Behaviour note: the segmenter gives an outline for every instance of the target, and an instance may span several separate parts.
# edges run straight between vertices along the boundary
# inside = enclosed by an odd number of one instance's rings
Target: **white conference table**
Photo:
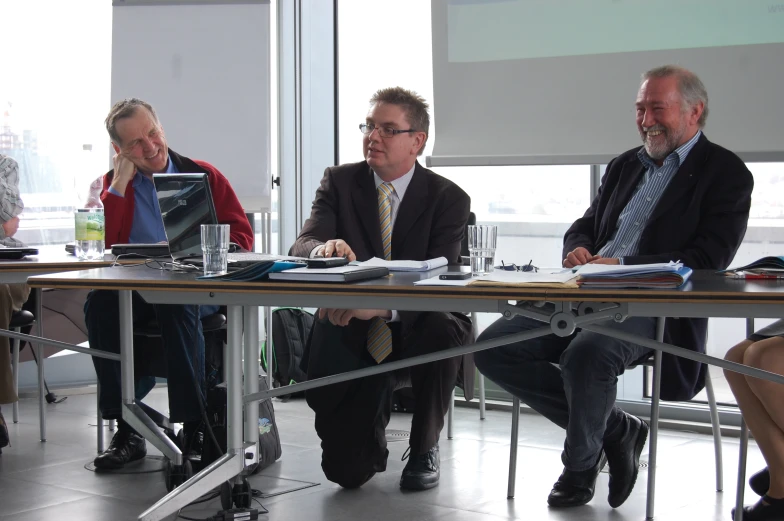
[[[228,453],[184,483],[139,516],[143,520],[156,520],[166,517],[222,483],[239,475],[245,467],[257,461],[257,407],[252,405],[260,400],[469,353],[550,334],[565,336],[580,328],[654,348],[659,365],[664,352],[784,384],[782,376],[595,324],[606,319],[624,320],[628,317],[720,317],[771,318],[784,317],[784,283],[777,281],[742,281],[698,271],[684,288],[676,290],[602,290],[488,287],[484,286],[454,287],[413,286],[413,282],[443,272],[446,268],[425,273],[396,273],[386,278],[352,284],[263,282],[247,283],[196,280],[195,275],[147,269],[143,267],[105,268],[35,276],[27,281],[32,287],[110,289],[120,292],[123,417],[167,455],[179,453],[171,450],[171,443],[134,403],[131,291],[137,291],[149,303],[174,304],[226,305],[228,310],[228,341],[226,357]],[[250,328],[251,336],[242,341],[242,320],[258,320],[258,315],[247,310],[258,306],[326,307],[339,308],[380,308],[419,311],[450,311],[499,313],[508,318],[519,314],[543,321],[543,327],[522,333],[309,381],[281,388],[259,392],[256,378],[246,378],[243,387],[241,354],[244,350],[245,374],[258,374],[258,324]],[[546,310],[534,304],[545,301],[553,303],[554,309]],[[243,434],[242,404],[248,406]],[[655,436],[656,426],[652,426],[651,437]]]

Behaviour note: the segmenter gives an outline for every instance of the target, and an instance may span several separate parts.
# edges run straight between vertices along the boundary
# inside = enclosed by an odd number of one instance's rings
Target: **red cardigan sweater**
[[[225,176],[216,168],[207,162],[190,159],[175,153],[170,149],[168,154],[180,173],[207,173],[219,224],[230,224],[230,240],[246,250],[252,251],[254,238],[250,224],[236,195]],[[103,176],[103,187],[100,198],[104,206],[105,218],[105,248],[110,249],[114,243],[128,243],[134,216],[134,191],[132,182],[127,185],[124,198],[115,195],[108,191],[115,173],[111,170]]]

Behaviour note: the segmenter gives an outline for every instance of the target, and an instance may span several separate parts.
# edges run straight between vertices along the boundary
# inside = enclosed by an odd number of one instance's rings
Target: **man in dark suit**
[[[420,166],[416,159],[424,148],[429,132],[428,106],[421,97],[400,87],[380,90],[370,100],[371,108],[362,126],[365,161],[328,168],[317,192],[312,211],[290,253],[297,256],[341,256],[362,261],[375,257],[397,260],[425,260],[445,256],[451,265],[459,263],[461,242],[469,214],[470,198],[457,185]],[[400,380],[410,378],[415,400],[410,439],[410,455],[399,484],[402,489],[419,490],[435,487],[439,479],[438,441],[460,366],[460,357],[412,367],[406,374],[388,373],[307,391],[307,402],[316,413],[315,427],[322,441],[322,467],[328,479],[350,489],[358,487],[386,468],[387,455],[385,429],[390,417],[393,389]],[[320,309],[309,343],[308,377],[315,378],[461,345],[471,339],[471,324],[467,317],[459,313],[414,312],[373,309]]]
[[[644,146],[624,153],[609,162],[599,192],[586,213],[571,226],[564,237],[563,266],[572,267],[588,263],[633,264],[679,261],[694,269],[723,269],[731,262],[745,234],[754,179],[742,161],[733,153],[709,141],[702,132],[708,113],[708,98],[704,85],[694,73],[676,66],[662,66],[644,73],[636,103],[637,124]],[[593,498],[596,477],[607,459],[610,474],[608,503],[615,509],[629,497],[636,479],[640,454],[647,438],[648,424],[615,406],[617,377],[629,366],[651,355],[645,347],[579,330],[567,338],[548,336],[477,353],[474,359],[481,372],[567,431],[562,458],[564,469],[547,499],[550,506],[563,507],[583,505]],[[704,386],[705,370],[703,365],[664,354],[663,363],[662,399],[689,400]],[[701,352],[705,352],[706,319],[666,319],[664,342]],[[480,341],[542,326],[541,322],[519,317],[497,321],[480,336]],[[632,318],[620,323],[610,322],[606,325],[650,338],[655,337],[655,318]]]

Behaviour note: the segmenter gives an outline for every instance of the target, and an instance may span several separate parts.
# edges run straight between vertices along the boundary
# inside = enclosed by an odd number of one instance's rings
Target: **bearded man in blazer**
[[[362,262],[373,257],[403,260],[425,260],[445,256],[450,264],[459,264],[461,244],[469,214],[470,197],[454,183],[419,165],[417,158],[425,147],[429,129],[428,105],[418,94],[398,87],[380,90],[373,95],[365,123],[361,125],[365,161],[328,168],[317,191],[311,214],[289,254],[299,256],[342,256]],[[388,373],[329,386],[305,393],[307,402],[316,413],[315,427],[322,441],[322,468],[328,479],[348,488],[358,487],[386,468],[387,455],[385,429],[390,417],[393,391],[402,378],[409,379],[416,399],[409,444],[410,454],[399,487],[413,491],[436,487],[440,475],[438,441],[462,359],[458,357],[413,367],[404,373]],[[315,378],[462,345],[471,340],[471,321],[461,313],[416,312],[373,309],[320,309],[309,343],[308,378]],[[391,352],[380,356],[367,350],[374,323],[391,331]],[[387,193],[389,208],[383,200]]]
[[[704,85],[693,72],[674,66],[662,66],[644,73],[636,103],[637,126],[644,146],[623,153],[608,164],[598,193],[587,212],[570,227],[564,238],[563,265],[569,268],[589,263],[632,264],[680,261],[690,268],[717,270],[728,267],[744,237],[749,214],[753,179],[743,161],[731,152],[709,141],[702,132],[708,113],[708,97]],[[547,500],[552,507],[582,506],[593,498],[596,477],[606,461],[609,465],[609,505],[615,509],[628,498],[636,481],[639,457],[647,438],[648,424],[615,406],[617,377],[628,367],[650,356],[651,349],[579,329],[568,338],[549,336],[475,353],[476,365],[483,374],[567,431],[562,460],[564,467]],[[662,399],[689,400],[703,388],[706,369],[702,364],[664,354],[662,362]],[[707,319],[665,319],[664,342],[705,353]],[[542,326],[541,322],[518,316],[510,320],[499,320],[484,331],[478,340],[486,340]],[[655,319],[635,317],[620,323],[610,321],[604,325],[651,338],[655,337]]]

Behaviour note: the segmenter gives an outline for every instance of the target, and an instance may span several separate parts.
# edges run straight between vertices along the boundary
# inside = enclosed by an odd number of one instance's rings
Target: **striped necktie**
[[[379,210],[379,219],[383,249],[385,260],[391,260],[392,212],[390,197],[394,191],[394,187],[388,183],[382,183],[377,189],[378,204]],[[376,317],[372,319],[367,341],[367,349],[377,363],[381,363],[392,352],[392,339],[391,332],[385,320],[379,317]]]

